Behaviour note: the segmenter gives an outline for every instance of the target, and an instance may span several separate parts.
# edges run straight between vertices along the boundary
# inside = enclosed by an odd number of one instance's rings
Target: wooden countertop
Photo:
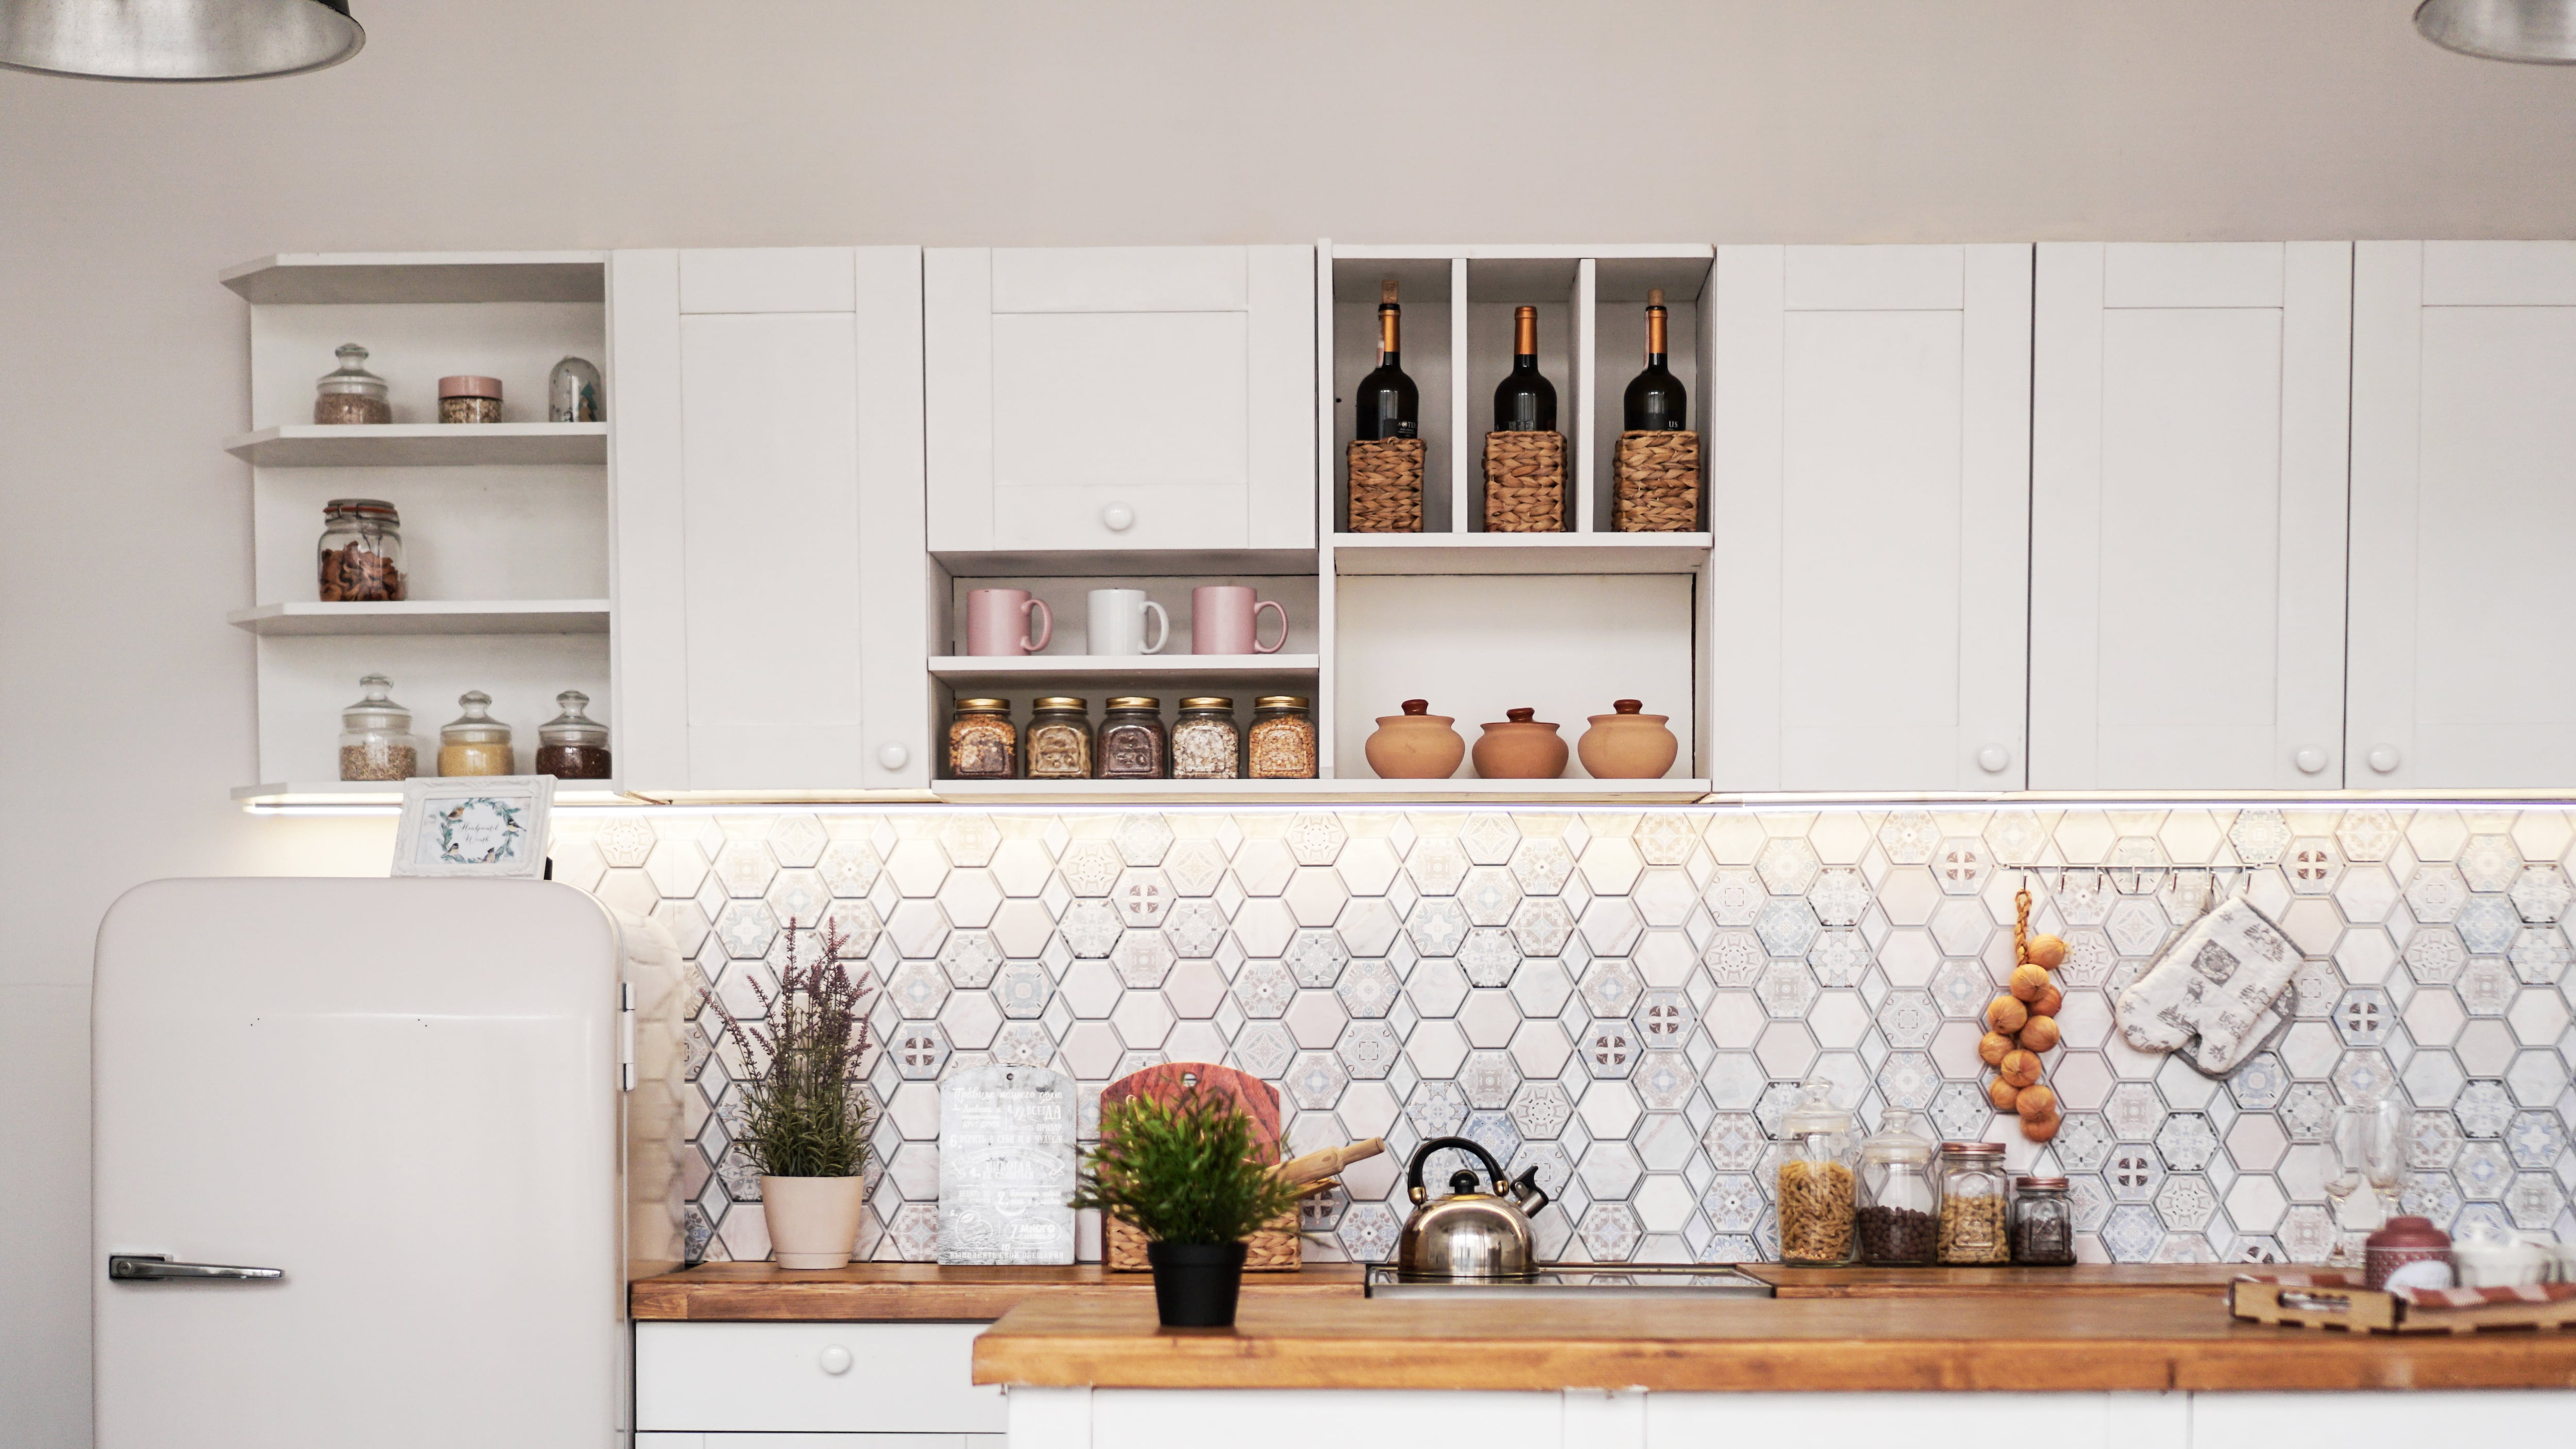
[[[2576,1387],[2576,1333],[2497,1332],[2459,1336],[2373,1336],[2236,1323],[2215,1296],[2156,1291],[2116,1296],[2007,1296],[1525,1302],[1247,1296],[1234,1329],[1160,1330],[1148,1295],[1052,1295],[1023,1302],[975,1341],[975,1382],[1098,1387],[1556,1390],[1578,1388],[1708,1391],[1915,1390],[2315,1390]]]
[[[644,1321],[980,1321],[997,1319],[1026,1299],[1061,1296],[1132,1298],[1144,1304],[1148,1321],[1153,1317],[1150,1274],[1109,1272],[1099,1263],[1056,1267],[954,1267],[917,1263],[857,1263],[835,1270],[789,1271],[765,1262],[710,1264],[634,1282],[630,1289],[630,1315]],[[1294,1272],[1245,1274],[1247,1299],[1298,1296],[1360,1299],[1363,1271],[1356,1264],[1312,1264]]]
[[[2248,1269],[2242,1264],[2083,1264],[2061,1268],[2008,1267],[1802,1268],[1771,1264],[1741,1264],[1738,1271],[1772,1285],[1778,1298],[1867,1298],[2035,1295],[2056,1297],[2155,1294],[2195,1295],[2224,1299],[2230,1281]]]

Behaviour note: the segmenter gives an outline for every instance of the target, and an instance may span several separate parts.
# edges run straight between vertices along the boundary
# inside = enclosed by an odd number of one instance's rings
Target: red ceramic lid
[[[2450,1245],[2449,1236],[2423,1216],[2401,1215],[2392,1218],[2366,1240],[2366,1247],[2372,1249],[2447,1249]]]

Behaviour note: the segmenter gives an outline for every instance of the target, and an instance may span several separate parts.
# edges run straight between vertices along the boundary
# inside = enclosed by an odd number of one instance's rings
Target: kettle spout
[[[1553,1199],[1537,1182],[1538,1169],[1534,1164],[1509,1184],[1510,1195],[1525,1215],[1534,1216]]]

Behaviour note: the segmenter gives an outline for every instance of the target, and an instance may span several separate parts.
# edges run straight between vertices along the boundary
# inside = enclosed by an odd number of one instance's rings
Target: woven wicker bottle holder
[[[1493,532],[1565,532],[1565,441],[1561,432],[1497,431],[1485,435],[1484,508],[1485,528]]]
[[[1297,1210],[1292,1209],[1247,1240],[1245,1271],[1296,1271],[1302,1264]],[[1123,1219],[1106,1216],[1104,1226],[1106,1236],[1104,1256],[1110,1272],[1150,1272],[1147,1250],[1148,1240],[1142,1231]]]
[[[1695,431],[1624,431],[1618,440],[1615,457],[1616,529],[1623,532],[1691,532],[1697,528],[1699,440]]]
[[[1422,489],[1425,443],[1420,437],[1353,441],[1348,446],[1349,531],[1362,533],[1417,532],[1422,531]]]

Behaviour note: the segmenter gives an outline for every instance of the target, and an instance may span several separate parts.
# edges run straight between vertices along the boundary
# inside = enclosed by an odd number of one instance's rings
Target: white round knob
[[[878,756],[882,768],[889,770],[899,770],[905,767],[909,760],[909,751],[903,744],[888,744],[879,749]]]
[[[2012,753],[2007,747],[1999,744],[1990,744],[1979,751],[1976,757],[1977,765],[1986,773],[2000,773],[2011,763]]]
[[[2294,755],[2294,764],[2303,773],[2312,775],[2322,772],[2330,761],[2326,751],[2314,746],[2300,748]]]
[[[2401,764],[2401,755],[2393,745],[2382,744],[2373,748],[2367,755],[2367,762],[2374,771],[2384,774],[2394,772]]]
[[[1136,516],[1132,508],[1122,503],[1114,503],[1102,509],[1101,522],[1113,532],[1124,532],[1134,524]]]
[[[847,1348],[837,1343],[825,1347],[818,1356],[818,1364],[825,1373],[838,1376],[845,1373],[853,1366],[853,1357]]]

